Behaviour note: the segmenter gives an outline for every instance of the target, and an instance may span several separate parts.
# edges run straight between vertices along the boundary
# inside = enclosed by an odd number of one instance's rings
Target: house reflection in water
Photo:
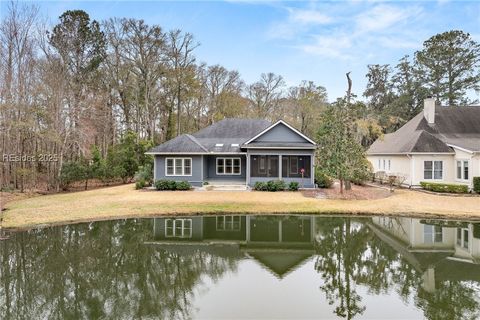
[[[480,223],[475,223],[406,218],[375,217],[367,224],[370,228],[379,238],[397,251],[413,266],[419,271],[423,273],[423,289],[429,292],[434,292],[436,283],[449,280],[458,281],[466,281],[471,280],[480,282]]]
[[[310,216],[230,216],[191,217],[179,218],[154,218],[154,244],[166,249],[179,250],[202,250],[248,258],[253,258],[276,276],[282,278],[304,262],[314,254],[315,217]]]

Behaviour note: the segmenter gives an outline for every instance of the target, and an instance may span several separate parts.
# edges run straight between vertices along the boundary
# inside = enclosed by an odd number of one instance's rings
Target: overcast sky
[[[354,92],[359,96],[363,93],[366,83],[365,75],[368,64],[396,64],[401,57],[407,54],[411,55],[422,46],[422,42],[434,34],[453,29],[460,29],[470,33],[476,40],[480,42],[480,1],[461,1],[383,2],[379,1],[285,2],[247,1],[216,1],[178,2],[151,1],[145,2],[111,1],[38,1],[42,15],[48,16],[52,24],[57,23],[59,14],[69,9],[82,9],[88,12],[93,19],[102,20],[111,17],[127,17],[143,19],[150,24],[158,24],[166,30],[178,28],[193,34],[201,45],[196,52],[197,59],[208,64],[220,64],[230,69],[237,69],[248,84],[256,81],[262,72],[273,72],[282,75],[288,85],[296,85],[302,80],[311,80],[326,87],[331,101],[344,94],[346,87],[345,73],[351,70]],[[0,0],[0,14],[4,13],[7,2]]]

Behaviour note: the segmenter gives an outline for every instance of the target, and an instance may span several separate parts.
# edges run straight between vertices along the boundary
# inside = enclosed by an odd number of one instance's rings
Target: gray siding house
[[[314,155],[316,147],[315,142],[282,120],[272,123],[265,120],[251,119],[224,119],[193,134],[184,134],[155,147],[146,153],[154,156],[154,180],[165,179],[190,182],[194,186],[202,186],[206,182],[211,183],[242,184],[253,186],[257,181],[282,180],[288,183],[292,181],[299,182],[300,186],[306,188],[314,188]]]

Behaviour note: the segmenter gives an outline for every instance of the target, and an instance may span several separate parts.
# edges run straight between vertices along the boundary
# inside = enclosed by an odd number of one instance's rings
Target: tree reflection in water
[[[421,309],[427,319],[474,319],[479,317],[479,263],[474,261],[466,267],[464,263],[446,259],[446,250],[415,252],[408,243],[402,247],[398,234],[389,238],[405,221],[392,219],[387,227],[374,219],[324,218],[318,217],[300,220],[299,216],[256,219],[256,229],[244,228],[250,220],[245,218],[204,221],[207,233],[201,231],[199,239],[167,239],[170,246],[159,246],[148,243],[157,240],[152,233],[154,225],[153,219],[135,219],[57,227],[12,234],[10,240],[0,241],[0,319],[83,319],[106,318],[119,319],[148,318],[182,319],[192,317],[196,292],[208,290],[203,281],[206,276],[216,282],[225,277],[227,272],[237,272],[241,259],[251,259],[241,247],[248,247],[250,239],[257,237],[264,243],[276,238],[309,241],[309,230],[313,230],[315,268],[322,281],[318,299],[325,299],[332,305],[335,316],[348,319],[361,318],[367,309],[376,307],[365,303],[365,291],[374,296],[395,292],[408,304]],[[209,236],[236,245],[237,250],[219,250],[216,246],[203,242],[202,246],[186,245],[194,241],[201,242]],[[305,244],[288,246],[288,251],[293,255],[297,246],[305,252]],[[275,243],[275,252],[280,252],[286,243]],[[258,255],[265,250],[257,242],[254,249]],[[238,229],[227,237],[226,226]],[[423,226],[419,221],[411,219],[412,226]],[[282,221],[284,230],[280,232],[276,225]],[[209,231],[220,227],[222,231],[215,234]],[[254,235],[255,230],[264,234]],[[308,221],[314,221],[313,229]]]
[[[202,285],[202,275],[208,275],[214,279],[220,278],[225,271],[235,269],[236,257],[221,257],[198,251],[185,254],[162,250],[157,250],[153,247],[144,245],[144,240],[150,238],[153,224],[151,220],[126,220],[112,223],[95,223],[52,228],[15,234],[11,240],[0,242],[0,246],[2,253],[0,263],[0,319],[95,319],[107,317],[112,319],[157,318],[174,319],[189,318],[194,288]]]

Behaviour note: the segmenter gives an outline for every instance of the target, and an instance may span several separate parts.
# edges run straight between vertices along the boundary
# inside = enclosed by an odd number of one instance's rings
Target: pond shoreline
[[[146,192],[135,190],[131,184],[82,192],[41,196],[13,201],[6,204],[6,210],[1,213],[0,227],[4,230],[23,230],[40,227],[134,218],[147,218],[171,216],[186,216],[228,214],[265,214],[269,215],[290,214],[316,214],[328,216],[360,216],[365,217],[382,216],[480,221],[480,197],[446,197],[407,190],[397,190],[386,198],[367,200],[319,199],[308,197],[299,192],[227,192],[219,191],[197,192]]]
[[[471,222],[480,222],[480,216],[460,216],[454,215],[450,216],[441,214],[401,213],[394,213],[390,214],[386,213],[381,214],[377,214],[366,212],[347,213],[309,212],[297,212],[293,213],[287,212],[220,212],[216,213],[208,212],[199,212],[195,213],[156,214],[138,216],[117,216],[97,218],[93,218],[82,220],[65,220],[56,222],[41,224],[29,225],[18,227],[2,227],[0,224],[0,230],[8,232],[20,232],[35,229],[40,229],[70,225],[94,223],[99,222],[134,219],[172,218],[179,217],[193,217],[197,216],[208,217],[213,217],[222,215],[240,215],[263,216],[304,216],[308,215],[335,218],[340,218],[344,217],[351,218],[356,218],[391,217],[423,219],[448,220]]]

